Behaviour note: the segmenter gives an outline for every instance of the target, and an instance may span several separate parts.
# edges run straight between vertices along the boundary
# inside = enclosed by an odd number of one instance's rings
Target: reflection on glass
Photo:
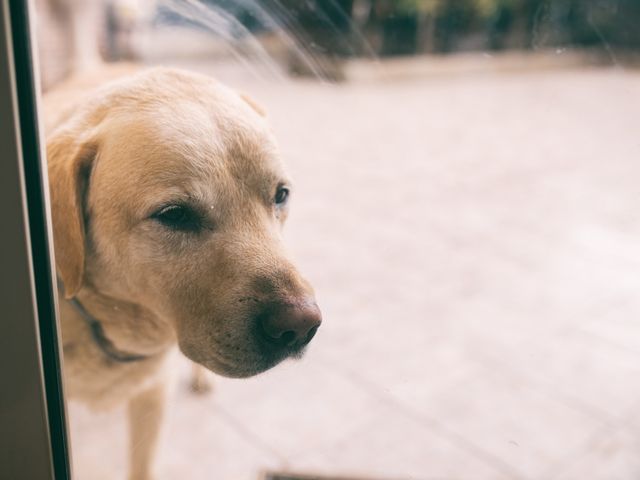
[[[77,280],[78,302],[61,299],[62,324],[67,356],[77,347],[65,333],[65,315],[81,318],[85,326],[75,342],[86,342],[114,364],[131,355],[154,356],[156,345],[172,349],[163,370],[171,377],[166,413],[154,417],[154,402],[131,407],[142,427],[128,441],[126,404],[113,384],[89,393],[114,408],[96,413],[80,403],[70,402],[74,462],[78,478],[125,478],[133,458],[150,458],[158,478],[221,479],[291,478],[636,479],[640,471],[637,429],[640,425],[639,265],[640,219],[638,212],[640,85],[637,67],[640,8],[633,0],[417,0],[211,1],[189,0],[83,2],[82,8],[42,0],[39,10],[41,62],[49,125],[60,125],[74,109],[117,101],[106,90],[74,105],[90,87],[157,65],[206,74],[242,93],[246,105],[229,93],[211,94],[203,81],[185,94],[191,73],[177,80],[164,77],[123,99],[111,153],[135,151],[151,169],[147,178],[112,159],[124,175],[100,167],[100,142],[87,138],[81,153],[82,188],[69,192],[85,206],[77,218],[88,236],[66,252],[56,237],[56,257],[100,250],[100,236],[129,238],[111,252],[117,260],[83,264],[105,282],[88,286]],[[203,311],[212,311],[233,345],[249,356],[249,348],[223,305],[230,291],[252,305],[288,287],[298,300],[250,311],[260,330],[295,350],[313,336],[318,325],[305,275],[313,286],[324,320],[302,360],[285,362],[261,375],[240,380],[209,373],[187,360],[174,346],[177,326],[150,325],[140,304],[153,305],[152,313],[169,311],[183,326],[176,336],[202,343],[209,332]],[[236,110],[258,122],[269,122],[287,171],[273,162],[272,134],[262,130],[250,151],[238,149],[233,160],[244,183],[249,162],[263,194],[259,208],[254,182],[239,194],[206,168],[188,190],[172,176],[187,161],[211,162],[221,137],[240,125]],[[96,211],[145,194],[144,182],[152,177],[172,194],[146,193],[125,233],[95,223]],[[241,372],[194,352],[185,340],[181,350],[196,361],[227,375],[245,376],[270,366],[285,355],[271,352]],[[134,288],[165,293],[118,305],[119,311],[107,312],[100,302],[129,295],[132,287],[117,275],[134,264],[139,275]],[[152,91],[176,98],[173,116],[130,106]],[[76,391],[97,383],[89,359],[66,361]],[[249,283],[255,265],[275,265],[289,272],[286,282]],[[260,249],[277,234],[259,222],[283,220],[290,201],[284,240],[292,255],[286,261],[279,244]],[[201,273],[185,276],[179,257],[202,269],[216,257],[215,281]],[[208,249],[192,238],[232,231],[224,247]],[[111,196],[92,197],[94,174],[111,179]],[[141,324],[126,322],[125,342],[115,343],[120,316],[141,316]],[[175,291],[156,288],[165,277],[185,279]],[[177,316],[172,300],[179,289],[188,307]],[[58,271],[68,295],[69,289],[74,272]],[[194,104],[191,114],[178,107],[184,93]],[[213,357],[227,359],[217,336]],[[161,430],[156,453],[148,438]],[[201,132],[212,132],[210,143],[202,143]],[[145,131],[129,128],[134,116]],[[218,288],[207,298],[204,284]],[[239,219],[235,230],[223,220]],[[66,235],[79,223],[61,227]],[[144,242],[138,251],[127,242]],[[307,306],[291,313],[290,304]]]

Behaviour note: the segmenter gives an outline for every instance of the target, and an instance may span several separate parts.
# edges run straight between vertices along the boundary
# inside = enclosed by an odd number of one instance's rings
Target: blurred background
[[[41,16],[40,27],[46,34],[40,46],[46,85],[65,77],[75,67],[69,53],[73,48],[73,34],[92,28],[102,60],[149,60],[150,37],[161,27],[178,26],[205,32],[210,38],[196,49],[185,48],[184,42],[172,42],[174,48],[191,57],[217,42],[220,49],[250,58],[266,53],[273,57],[286,52],[285,70],[293,74],[308,74],[326,79],[342,80],[340,61],[359,58],[371,59],[430,54],[441,55],[463,52],[537,51],[541,50],[575,48],[615,61],[614,50],[627,61],[632,61],[640,44],[640,4],[634,0],[276,0],[93,0],[86,2],[75,0],[37,0]],[[64,17],[71,10],[83,13],[80,28]],[[158,54],[166,61],[173,53],[163,50]]]
[[[159,464],[160,479],[251,480],[279,470],[332,478],[634,480],[640,478],[640,70],[640,2],[633,0],[190,0],[79,2],[68,0],[38,0],[41,63],[44,89],[51,90],[71,75],[106,61],[173,65],[210,74],[248,94],[266,108],[297,186],[285,236],[303,271],[314,283],[325,322],[304,358],[247,381],[213,378],[213,392],[199,396],[188,390],[189,365],[177,357],[178,382],[173,393]],[[124,478],[126,469],[124,412],[95,413],[71,403],[72,447],[78,479]]]

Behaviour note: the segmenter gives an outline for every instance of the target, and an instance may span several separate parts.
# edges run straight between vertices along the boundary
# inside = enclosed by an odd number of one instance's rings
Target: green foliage
[[[519,7],[525,0],[396,0],[395,5],[396,10],[405,13],[422,13],[433,14],[445,10],[452,10],[461,9],[470,10],[476,15],[481,17],[486,16],[491,14],[500,7],[515,8]]]
[[[397,10],[404,13],[433,13],[439,10],[442,6],[448,0],[397,0],[396,5]]]
[[[440,52],[456,50],[459,40],[471,34],[486,36],[486,48],[498,50],[504,48],[547,48],[559,45],[576,45],[598,47],[613,45],[629,48],[640,48],[640,0],[370,0],[373,6],[379,6],[380,20],[402,17],[406,20],[412,18],[430,18],[432,22],[417,23],[434,27],[429,32],[432,50]],[[396,31],[395,36],[400,39],[400,34]]]

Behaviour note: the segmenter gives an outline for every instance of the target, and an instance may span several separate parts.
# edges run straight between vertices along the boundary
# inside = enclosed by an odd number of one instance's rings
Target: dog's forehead
[[[103,170],[108,170],[107,175],[122,177],[122,181],[149,190],[178,187],[188,190],[197,190],[198,196],[204,196],[207,190],[216,190],[240,187],[254,191],[262,191],[273,188],[273,184],[286,179],[286,173],[280,159],[275,141],[266,123],[249,108],[244,109],[242,104],[205,102],[182,98],[172,103],[163,103],[144,108],[122,112],[111,120],[107,133],[103,138],[103,157],[109,159]]]

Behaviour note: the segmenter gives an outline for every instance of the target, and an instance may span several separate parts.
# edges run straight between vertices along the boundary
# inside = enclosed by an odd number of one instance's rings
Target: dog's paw
[[[142,474],[133,474],[133,473],[128,476],[128,480],[156,480],[156,476],[150,473]]]
[[[205,394],[211,392],[213,389],[213,383],[211,379],[205,378],[192,378],[190,385],[191,391],[197,394]]]
[[[197,394],[205,394],[211,392],[213,389],[213,380],[210,373],[203,367],[199,365],[195,364],[193,366],[191,379],[190,383],[190,387],[191,391]]]

